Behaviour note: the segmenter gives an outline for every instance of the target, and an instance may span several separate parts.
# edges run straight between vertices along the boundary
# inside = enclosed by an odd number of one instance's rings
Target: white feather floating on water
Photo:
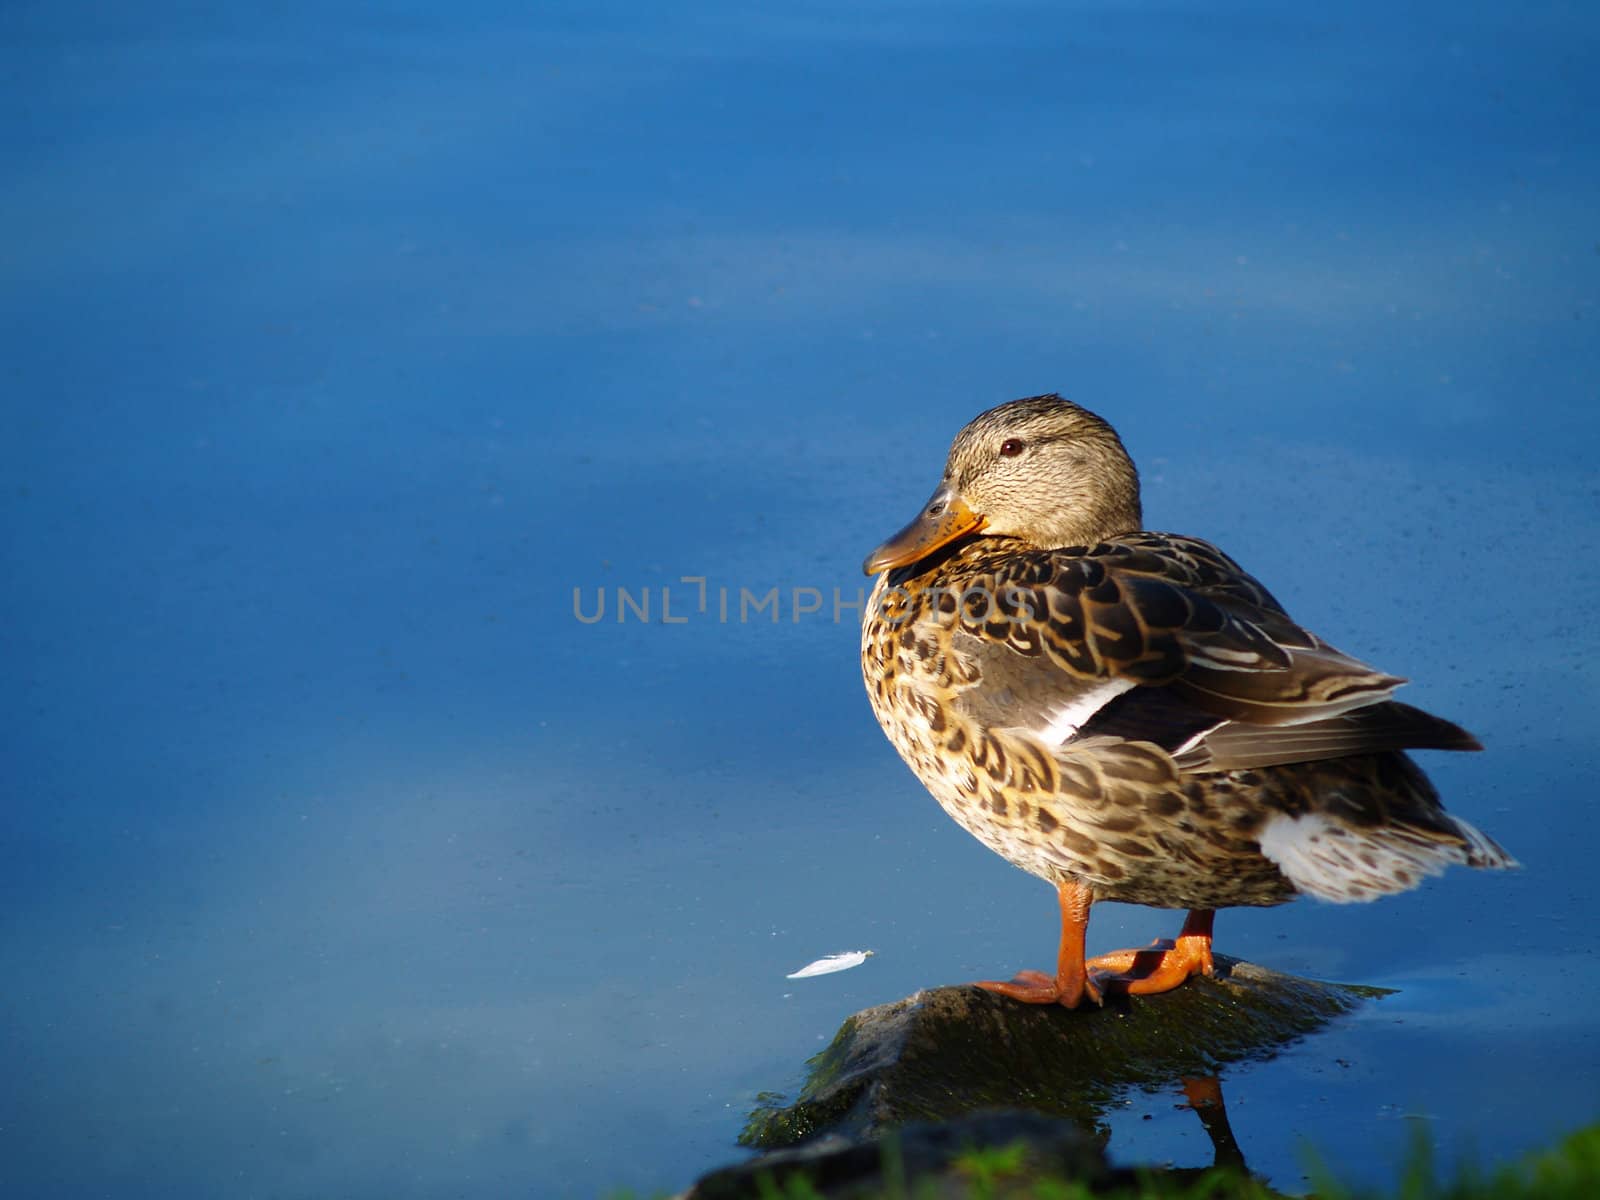
[[[850,969],[860,965],[876,952],[870,950],[846,952],[823,957],[786,976],[789,980],[824,975]]]

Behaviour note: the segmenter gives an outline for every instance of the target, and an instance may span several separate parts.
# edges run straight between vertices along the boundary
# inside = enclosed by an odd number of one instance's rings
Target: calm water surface
[[[1447,1154],[1497,1163],[1600,1115],[1594,882],[1600,412],[1600,88],[1592,5],[1355,5],[1325,16],[1263,4],[450,4],[104,5],[13,2],[0,17],[3,258],[0,644],[8,680],[0,729],[0,1146],[18,1196],[572,1196],[677,1186],[723,1160],[758,1091],[786,1089],[847,1013],[927,986],[1047,964],[1054,945],[1052,896],[948,823],[884,743],[862,697],[856,663],[857,564],[928,492],[952,431],[983,406],[1057,388],[1113,419],[1144,470],[1150,523],[1217,539],[1335,644],[1416,680],[1406,696],[1477,731],[1487,754],[1424,757],[1451,806],[1500,837],[1527,867],[1510,878],[1460,872],[1384,904],[1223,913],[1218,947],[1282,969],[1400,989],[1354,1021],[1223,1080],[1246,1156],[1280,1187],[1299,1188],[1307,1142],[1359,1181],[1384,1177],[1420,1120]],[[1199,1125],[1168,1096],[1137,1097],[1113,1122],[1112,1151],[1130,1161],[1206,1162]],[[1177,915],[1108,905],[1090,931],[1094,950],[1170,933]],[[857,971],[793,983],[783,975],[825,952],[876,949]],[[616,588],[652,595],[651,621],[616,619]],[[574,619],[572,590],[613,602],[598,624]],[[741,623],[739,588],[781,603]]]

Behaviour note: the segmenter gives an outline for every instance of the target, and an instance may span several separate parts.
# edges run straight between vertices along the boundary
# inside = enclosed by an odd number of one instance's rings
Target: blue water
[[[96,4],[67,0],[1,12],[0,364],[0,704],[0,1146],[8,1191],[49,1196],[567,1196],[671,1188],[724,1161],[757,1091],[786,1088],[846,1014],[924,986],[1046,965],[1054,947],[1052,896],[951,825],[891,753],[865,706],[856,665],[857,564],[929,491],[951,434],[979,408],[1058,389],[1112,419],[1144,469],[1149,523],[1217,539],[1334,644],[1416,680],[1406,696],[1475,730],[1487,754],[1425,757],[1449,804],[1499,837],[1526,865],[1511,878],[1462,872],[1380,905],[1223,913],[1218,948],[1283,969],[1402,989],[1355,1021],[1223,1081],[1245,1155],[1280,1187],[1300,1187],[1306,1143],[1357,1181],[1384,1177],[1420,1118],[1445,1155],[1497,1163],[1600,1115],[1594,883],[1600,452],[1600,16],[1590,5],[1350,5],[1324,14],[1259,4],[804,3]],[[1206,1161],[1198,1123],[1155,1095],[1113,1120],[1112,1151],[1128,1161]],[[1108,905],[1090,928],[1096,951],[1171,932],[1176,915]],[[856,971],[792,983],[784,974],[827,952],[875,949]],[[616,618],[616,588],[652,593],[651,622]],[[780,606],[739,621],[738,595],[776,589]]]

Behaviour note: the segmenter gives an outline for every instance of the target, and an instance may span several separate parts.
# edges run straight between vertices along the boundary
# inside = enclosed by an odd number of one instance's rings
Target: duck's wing
[[[1385,701],[1320,720],[1294,724],[1260,725],[1217,717],[1193,706],[1165,688],[1142,687],[1115,697],[1083,725],[1081,737],[1110,736],[1119,740],[1152,742],[1168,750],[1181,770],[1210,771],[1256,768],[1396,750],[1420,749],[1479,750],[1480,743],[1458,725],[1398,701]]]
[[[1472,737],[1452,724],[1389,698],[1403,681],[1344,654],[1293,622],[1267,590],[1209,543],[1173,535],[1142,534],[1088,549],[977,554],[969,591],[957,608],[952,647],[969,660],[981,680],[958,695],[957,706],[985,724],[1016,727],[1057,746],[1092,736],[1155,743],[1187,770],[1224,770],[1407,748],[1477,749]]]

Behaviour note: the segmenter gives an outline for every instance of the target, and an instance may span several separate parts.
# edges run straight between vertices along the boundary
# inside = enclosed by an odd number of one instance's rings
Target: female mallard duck
[[[1212,915],[1219,906],[1280,904],[1300,893],[1347,903],[1404,891],[1450,864],[1508,868],[1515,863],[1491,838],[1444,811],[1432,786],[1404,749],[1480,749],[1473,736],[1449,722],[1389,698],[1402,681],[1346,656],[1292,622],[1269,592],[1211,544],[1183,536],[1142,531],[1137,473],[1115,431],[1101,418],[1053,394],[1006,403],[978,416],[955,437],[940,486],[915,520],[865,559],[866,574],[880,573],[864,618],[861,662],[872,706],[890,741],[947,812],[986,846],[1058,888],[1063,927],[1055,975],[1025,971],[1012,980],[978,985],[1018,1000],[1074,1006],[1107,990],[1159,993],[1211,968]],[[1191,910],[1177,940],[1084,960],[1085,929],[1091,905],[1100,899]]]

